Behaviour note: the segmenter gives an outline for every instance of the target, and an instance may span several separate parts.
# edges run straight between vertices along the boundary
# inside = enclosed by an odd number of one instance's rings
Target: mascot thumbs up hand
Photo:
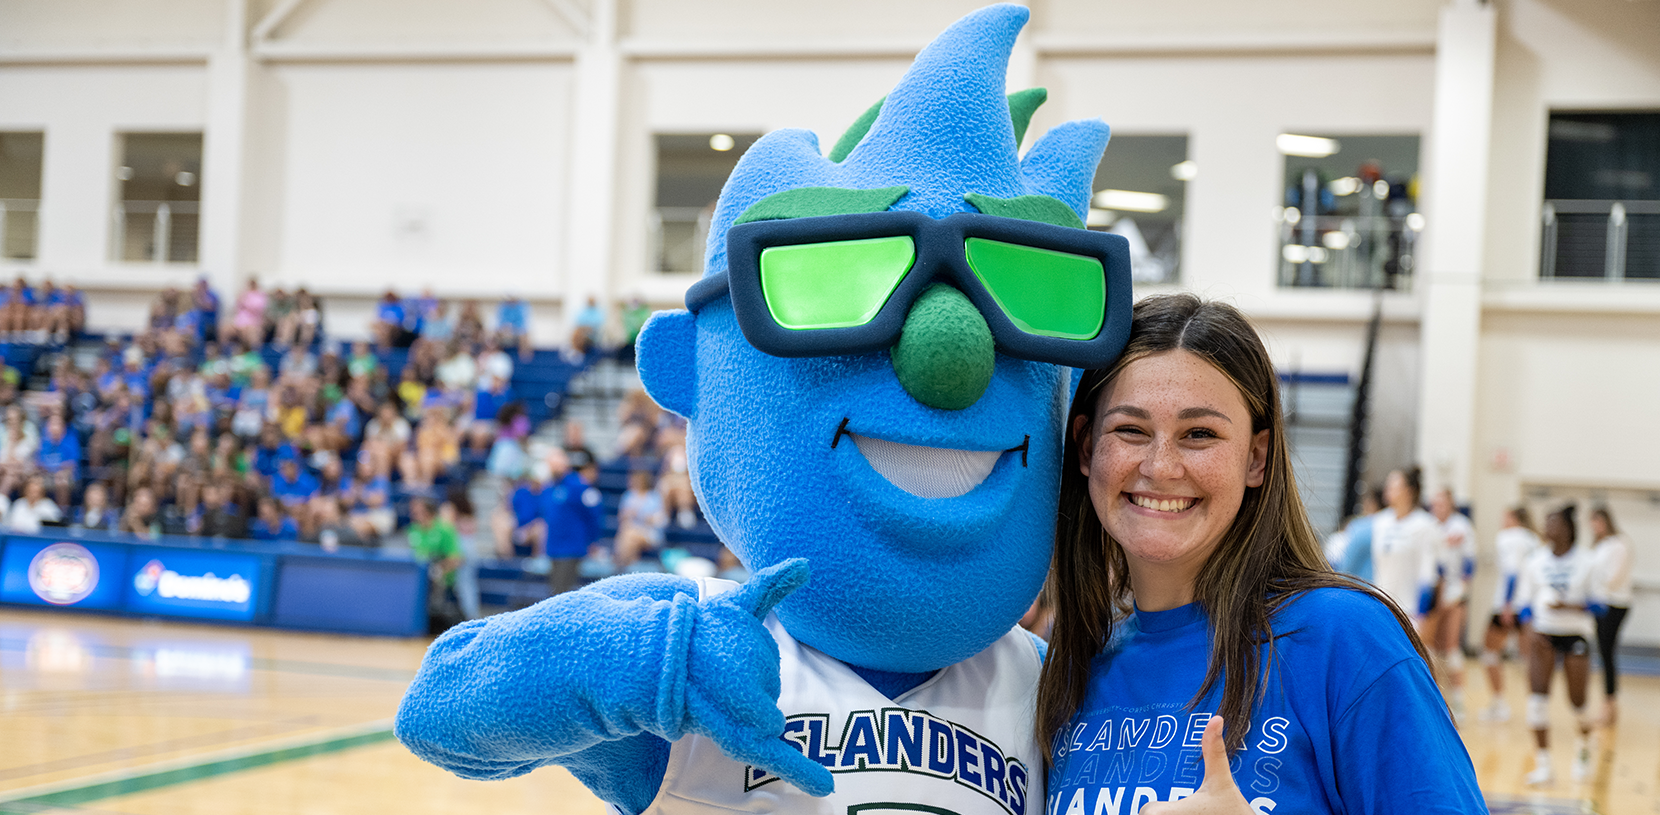
[[[687,292],[686,310],[653,314],[636,346],[642,383],[659,404],[688,419],[687,453],[694,490],[719,537],[756,576],[747,584],[659,575],[618,576],[507,615],[461,624],[435,641],[399,712],[397,736],[417,754],[468,778],[503,778],[558,763],[622,813],[782,811],[844,814],[881,810],[1029,815],[1043,802],[1043,749],[1032,736],[1041,643],[1015,627],[1043,583],[1052,550],[1064,421],[1073,369],[1110,366],[1126,340],[1131,306],[1128,247],[1123,238],[1084,229],[1092,178],[1109,133],[1099,120],[1057,125],[1021,157],[1018,147],[1044,91],[1004,92],[1008,54],[1029,13],[1023,6],[996,5],[965,16],[926,48],[891,93],[863,115],[825,156],[812,133],[780,129],[755,142],[734,169],[712,215],[705,276]]]

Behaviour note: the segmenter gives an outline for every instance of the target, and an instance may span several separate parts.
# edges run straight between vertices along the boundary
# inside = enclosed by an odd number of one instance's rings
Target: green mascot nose
[[[939,409],[958,410],[971,406],[983,395],[992,378],[995,361],[993,340],[986,322],[966,296],[952,286],[935,283],[914,302],[903,326],[900,339],[890,352],[894,368],[901,385],[909,394],[923,404]]]

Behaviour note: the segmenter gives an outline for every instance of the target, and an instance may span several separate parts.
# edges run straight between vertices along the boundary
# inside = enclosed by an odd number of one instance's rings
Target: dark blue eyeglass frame
[[[1133,300],[1128,241],[1119,235],[976,213],[958,213],[938,221],[918,212],[892,211],[751,222],[730,228],[727,239],[728,270],[708,276],[692,286],[686,294],[687,309],[693,312],[729,293],[741,331],[753,346],[776,357],[807,357],[866,353],[890,349],[897,341],[913,301],[935,281],[951,284],[969,298],[988,324],[998,351],[1013,357],[1080,368],[1103,368],[1115,361],[1128,340]],[[910,236],[917,254],[913,265],[871,321],[852,327],[789,329],[776,323],[762,288],[760,253],[771,247],[891,237]],[[970,268],[964,251],[967,238],[980,238],[1093,258],[1101,263],[1105,279],[1105,312],[1100,330],[1092,339],[1080,340],[1029,333],[1016,326]]]

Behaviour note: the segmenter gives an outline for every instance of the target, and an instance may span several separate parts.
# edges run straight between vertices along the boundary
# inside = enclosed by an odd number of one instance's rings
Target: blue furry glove
[[[515,777],[547,764],[565,765],[601,797],[639,812],[661,784],[667,744],[690,732],[711,738],[732,758],[766,769],[812,794],[825,795],[834,788],[829,772],[781,738],[785,719],[776,705],[780,684],[777,644],[761,622],[777,602],[807,581],[807,562],[797,558],[761,571],[740,589],[699,603],[691,580],[661,575],[615,578],[550,599],[525,610],[459,625],[434,642],[400,707],[395,733],[412,752],[463,777],[483,779]]]
[[[682,718],[683,730],[713,739],[729,757],[770,771],[811,795],[825,796],[834,790],[830,771],[781,738],[786,720],[776,704],[781,690],[778,646],[761,622],[779,601],[806,582],[809,572],[806,559],[795,558],[757,572],[750,581],[734,591],[699,604],[697,622],[690,636]]]

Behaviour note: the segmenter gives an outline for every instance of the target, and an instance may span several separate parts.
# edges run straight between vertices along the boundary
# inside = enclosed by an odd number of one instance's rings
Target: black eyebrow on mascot
[[[1111,364],[1127,337],[1131,299],[1126,242],[1084,229],[1092,179],[1109,134],[1098,119],[1052,128],[1021,157],[1018,148],[1043,89],[1004,93],[1008,54],[1029,13],[1023,6],[993,5],[960,19],[925,49],[892,92],[863,115],[825,157],[812,132],[780,129],[757,141],[738,163],[715,208],[704,277],[687,294],[687,309],[654,313],[637,340],[639,373],[650,396],[688,421],[687,451],[694,487],[713,528],[753,575],[747,583],[653,573],[617,576],[518,611],[460,624],[434,642],[398,713],[396,736],[417,755],[468,779],[504,779],[557,763],[620,813],[732,811],[998,813],[1025,815],[1043,806],[1042,749],[1032,734],[1043,643],[1015,626],[1044,583],[1053,545],[1063,427],[1076,369]]]

